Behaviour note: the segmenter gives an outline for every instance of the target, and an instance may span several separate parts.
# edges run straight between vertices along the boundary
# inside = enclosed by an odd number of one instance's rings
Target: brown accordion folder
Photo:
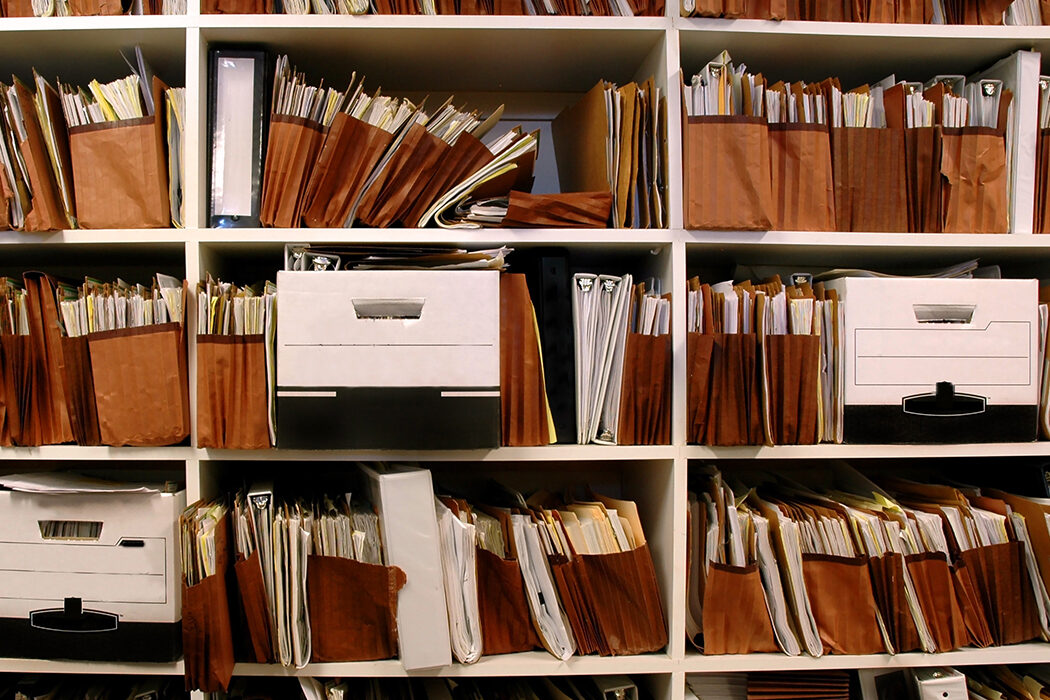
[[[886,128],[842,128],[831,129],[832,146],[831,150],[835,193],[836,228],[841,231],[884,232],[908,232],[907,201],[905,192],[904,137],[901,130]]]
[[[120,15],[124,14],[121,1],[119,0],[69,0],[69,8],[73,16]],[[143,7],[144,13],[149,14],[149,2],[145,2]]]
[[[607,641],[599,638],[591,602],[584,592],[578,563],[560,554],[548,556],[549,563],[562,608],[568,621],[580,655],[586,655],[595,653],[610,654]]]
[[[88,338],[101,439],[104,445],[160,446],[181,443],[189,434],[189,412],[186,351],[183,326],[178,322],[88,334]]]
[[[906,564],[914,584],[919,604],[928,625],[938,652],[945,652],[960,648],[969,643],[969,636],[957,598],[951,569],[945,556],[938,553],[925,553],[906,556]]]
[[[943,129],[940,169],[943,175],[944,223],[943,232],[948,233],[1009,233],[1009,201],[1007,191],[1008,176],[1004,135],[992,128],[968,127],[960,129]]]
[[[273,644],[271,634],[271,622],[261,565],[259,552],[255,551],[246,560],[238,554],[234,569],[251,655],[251,661],[258,663],[268,663],[273,661]]]
[[[800,10],[798,0],[745,0],[745,17],[752,19],[781,20],[795,20],[800,19]]]
[[[511,190],[507,212],[500,225],[504,228],[606,228],[611,212],[612,196],[609,191],[591,192],[578,192],[555,194],[533,194]]]
[[[818,335],[767,335],[764,339],[763,358],[765,369],[768,415],[767,437],[775,445],[816,444],[818,439],[819,421],[819,378],[821,339]]]
[[[29,324],[28,344],[31,382],[22,391],[27,400],[23,410],[24,419],[21,425],[21,444],[30,446],[67,443],[74,439],[67,407],[63,369],[63,359],[58,307],[52,280],[45,273],[29,272],[23,275]]]
[[[479,612],[484,655],[492,655],[528,651],[542,646],[532,623],[519,565],[517,559],[505,559],[479,547],[476,552]]]
[[[1038,234],[1047,233],[1050,229],[1050,197],[1048,197],[1048,188],[1050,188],[1050,129],[1040,129],[1037,144],[1035,202],[1034,225],[1033,231]]]
[[[463,133],[447,151],[437,166],[431,178],[421,189],[403,215],[403,224],[408,227],[416,227],[421,217],[437,199],[485,165],[492,161],[494,157],[487,147],[472,134]]]
[[[7,187],[4,179],[0,177],[0,230],[11,230],[12,226],[10,215],[11,205],[14,195]]]
[[[709,655],[777,652],[778,650],[757,563],[743,568],[710,562],[703,595],[703,653]]]
[[[715,446],[737,446],[763,444],[763,431],[761,409],[761,386],[757,360],[757,338],[755,334],[733,334],[717,333],[714,337],[711,359],[710,397],[708,402],[707,425],[704,444]]]
[[[169,196],[166,137],[164,123],[165,85],[154,76],[152,90],[155,109],[154,116],[73,127],[69,129],[69,136],[74,188],[79,223],[82,228],[168,228],[171,224]]]
[[[970,588],[975,592],[982,605],[989,630],[996,645],[1008,645],[1032,640],[1040,635],[1035,602],[1024,559],[1024,544],[1020,542],[1009,543],[978,547],[960,552],[960,560],[956,567],[957,579],[968,579]]]
[[[871,557],[868,561],[871,573],[873,591],[878,608],[895,652],[902,653],[921,649],[921,642],[916,624],[907,602],[904,576],[905,564],[903,554],[888,553],[880,557]]]
[[[87,336],[79,337],[62,337],[60,341],[62,350],[62,375],[71,430],[78,445],[102,445],[98,419]]]
[[[272,12],[272,3],[265,0],[201,0],[201,14],[267,14]]]
[[[771,229],[774,208],[770,172],[770,148],[767,125],[764,118],[740,116],[708,116],[704,117],[689,117],[684,128],[684,163],[685,227],[691,229],[718,230],[767,230]]]
[[[799,19],[803,19],[815,21],[844,22],[854,21],[853,15],[852,4],[849,0],[799,0]]]
[[[913,233],[941,233],[943,229],[943,202],[941,167],[942,138],[940,127],[923,127],[904,129],[905,147],[905,169],[908,210],[908,230]]]
[[[670,411],[671,381],[670,334],[655,336],[631,333],[627,336],[625,348],[617,443],[640,445],[670,444]]]
[[[31,0],[0,0],[0,14],[4,17],[35,17],[32,5]]]
[[[13,88],[16,92],[20,104],[31,107],[22,111],[27,139],[18,143],[18,147],[24,158],[30,186],[33,196],[31,210],[26,213],[24,231],[41,231],[64,230],[70,225],[63,208],[61,192],[51,166],[50,159],[37,111],[31,106],[35,104],[33,95],[23,83],[16,79]],[[59,139],[64,142],[60,134]]]
[[[815,554],[803,554],[803,578],[825,653],[848,654],[864,654],[885,653],[886,649],[879,628],[867,558],[862,556],[854,558]]]
[[[551,420],[545,385],[537,322],[524,275],[506,273],[500,279],[500,356],[502,444],[508,446],[528,446],[547,445],[552,443]]]
[[[306,191],[304,220],[308,227],[337,228],[346,226],[368,178],[392,141],[394,135],[344,113],[339,113],[334,118],[312,171]]]
[[[187,689],[198,689],[204,692],[216,692],[227,689],[233,672],[234,656],[226,581],[228,558],[228,518],[224,518],[216,527],[215,534],[216,558],[216,573],[206,577],[200,583],[189,587],[183,581],[182,598],[182,627],[185,674]]]
[[[369,564],[339,557],[309,555],[307,581],[312,647],[311,663],[392,659],[398,652],[397,624],[396,620],[398,594],[407,581],[404,572],[397,567]]]
[[[22,434],[23,426],[28,419],[27,410],[30,404],[30,392],[33,380],[33,365],[30,360],[31,351],[30,336],[10,335],[0,335],[0,446],[25,445]]]
[[[995,637],[983,602],[975,580],[966,567],[965,563],[960,560],[952,568],[954,586],[957,600],[969,638],[969,644],[981,648],[985,648],[995,644]]]
[[[922,0],[897,0],[896,5],[896,16],[895,20],[897,23],[920,24],[926,23],[926,3]]]
[[[770,165],[773,203],[772,224],[774,229],[796,231],[834,231],[836,226],[834,188],[828,131],[825,126],[817,124],[769,124]]]
[[[410,127],[405,137],[383,171],[362,198],[357,217],[367,226],[385,229],[401,219],[411,206],[419,188],[429,181],[436,171],[441,160],[451,148],[438,137],[428,132],[425,127],[417,123]]]
[[[305,205],[307,185],[325,139],[323,127],[313,120],[285,115],[272,115],[270,124],[262,187],[262,200],[260,210],[260,221],[264,227],[294,228],[301,226]]]
[[[237,336],[199,335],[197,341],[197,446],[236,449],[265,449],[270,447],[268,416],[266,368],[264,337],[260,335]]]
[[[689,443],[700,444],[704,442],[708,422],[711,381],[712,358],[716,339],[712,333],[689,332],[687,336],[687,439]]]

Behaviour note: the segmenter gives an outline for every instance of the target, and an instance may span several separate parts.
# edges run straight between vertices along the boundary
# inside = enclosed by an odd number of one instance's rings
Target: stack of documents
[[[205,282],[198,283],[197,294],[197,397],[197,446],[256,450],[272,446],[276,439],[275,372],[276,305],[276,285],[270,281],[261,285],[242,287],[212,279],[210,274]]]
[[[714,285],[701,284],[697,277],[689,281],[687,309],[688,354],[687,435],[690,442],[713,445],[782,444],[814,444],[820,442],[843,442],[844,347],[844,307],[834,290],[825,290],[823,283],[785,286],[777,275],[763,284],[722,282]]]
[[[165,93],[167,133],[167,152],[169,191],[172,224],[177,228],[185,228],[185,206],[183,200],[183,179],[185,171],[184,148],[185,101],[185,88],[169,88]]]
[[[640,85],[634,82],[621,86],[602,80],[575,104],[565,109],[553,122],[551,128],[557,160],[560,185],[563,192],[609,192],[612,197],[609,227],[660,228],[667,226],[666,186],[666,99],[651,77]]]
[[[577,444],[666,444],[669,440],[669,353],[670,295],[661,295],[657,278],[634,285],[632,275],[617,276],[580,273],[573,276],[572,296],[575,346],[577,435]]]

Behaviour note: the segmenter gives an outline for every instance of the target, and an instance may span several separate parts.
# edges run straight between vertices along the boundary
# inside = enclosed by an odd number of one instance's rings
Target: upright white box
[[[440,545],[431,474],[428,470],[405,465],[361,465],[361,467],[367,479],[372,503],[378,510],[386,565],[399,567],[405,572],[407,581],[398,596],[397,621],[400,658],[406,671],[451,665],[451,648],[440,551]]]
[[[1039,393],[1039,343],[1038,282],[1034,280],[889,278],[842,278],[826,284],[838,291],[845,304],[845,441],[855,443],[1019,442],[1036,440]]]

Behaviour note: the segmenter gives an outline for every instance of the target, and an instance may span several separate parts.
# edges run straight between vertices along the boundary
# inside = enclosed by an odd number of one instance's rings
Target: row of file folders
[[[429,470],[403,465],[361,465],[353,492],[298,496],[258,483],[226,496],[191,505],[181,519],[183,575],[182,624],[187,686],[212,692],[229,686],[235,659],[303,668],[307,663],[399,659],[408,670],[477,662],[482,656],[544,649],[562,661],[578,654],[622,655],[655,652],[667,645],[667,633],[661,594],[637,506],[633,502],[589,493],[582,499],[539,491],[526,500],[520,492],[495,484],[477,500],[437,495]]]
[[[689,503],[689,585],[687,626],[691,640],[707,655],[779,651],[791,655],[943,652],[961,648],[1012,644],[1050,636],[1047,589],[1050,536],[1047,500],[1018,496],[1001,490],[912,481],[894,476],[878,477],[883,489],[846,465],[836,465],[823,478],[797,481],[790,475],[754,471],[729,475],[707,466],[691,472]]]
[[[1050,18],[1050,9],[1038,0],[837,0],[830,2],[811,0],[680,0],[681,16],[691,16],[759,19],[926,24],[951,24],[1028,26],[1044,24],[1044,17]]]

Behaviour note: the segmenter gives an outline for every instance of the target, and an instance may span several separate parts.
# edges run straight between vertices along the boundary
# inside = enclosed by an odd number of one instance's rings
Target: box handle
[[[980,396],[955,392],[955,386],[950,382],[937,382],[935,394],[921,394],[904,397],[902,407],[906,414],[935,417],[952,417],[982,414],[986,409],[986,398]]]
[[[357,318],[362,319],[393,320],[420,319],[425,302],[425,298],[354,298],[352,302]]]
[[[967,304],[914,304],[913,309],[917,323],[923,324],[966,324],[971,323],[977,305]]]

